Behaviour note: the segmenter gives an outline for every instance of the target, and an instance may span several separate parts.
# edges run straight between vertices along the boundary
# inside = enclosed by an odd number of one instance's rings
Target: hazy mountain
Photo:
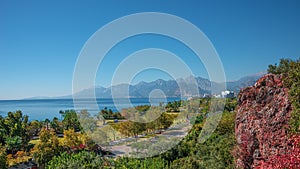
[[[211,82],[207,79],[200,77],[192,78],[194,77],[186,77],[188,78],[183,78],[175,80],[164,80],[160,79],[150,82],[141,82],[135,85],[123,84],[117,85],[110,87],[106,88],[102,87],[95,87],[95,92],[97,98],[112,98],[112,90],[115,94],[114,97],[121,98],[125,98],[129,97],[134,98],[142,98],[149,97],[152,91],[156,89],[162,91],[166,97],[180,97],[182,92],[182,97],[197,96],[196,90],[192,88],[195,87],[192,82],[195,80],[199,88],[198,88],[200,95],[211,92],[213,86],[216,93],[221,92],[218,87],[221,83]],[[260,73],[258,74],[252,75],[244,77],[236,81],[226,82],[227,90],[231,90],[238,93],[240,89],[249,86],[253,85],[264,73]],[[89,88],[91,89],[86,89],[79,92],[74,95],[76,96],[85,98],[90,96],[94,89],[94,88]],[[180,85],[182,90],[180,92]],[[127,90],[130,93],[126,93]]]
[[[76,93],[73,95],[79,98],[89,98],[95,90],[95,94],[97,98],[112,98],[112,90],[115,94],[114,97],[119,98],[147,98],[156,88],[156,91],[162,91],[158,94],[163,93],[167,97],[181,97],[181,92],[183,97],[198,96],[198,94],[202,97],[205,93],[209,95],[212,88],[216,93],[212,94],[220,93],[219,87],[221,83],[212,82],[207,79],[200,77],[188,77],[186,78],[182,78],[175,80],[164,80],[160,79],[150,82],[141,82],[137,84],[133,85],[125,84],[121,84],[105,88],[106,87],[97,86],[86,89]],[[264,72],[252,75],[243,77],[235,81],[231,81],[226,83],[227,89],[233,91],[237,93],[240,89],[245,87],[254,85],[257,80],[265,74]],[[65,95],[67,96],[55,97],[38,97],[26,98],[29,99],[63,99],[72,98],[72,95]],[[193,81],[197,83],[199,94],[196,92],[195,85],[193,85]],[[129,90],[129,93],[125,92]],[[157,95],[158,97],[163,95]],[[155,96],[155,94],[151,96]]]
[[[236,81],[228,82],[227,83],[227,89],[236,92],[236,93],[240,91],[240,89],[250,86],[254,85],[257,80],[261,77],[267,73],[265,72],[259,72],[259,73],[252,75],[243,77]]]
[[[47,99],[52,99],[52,97],[42,96],[33,96],[35,97],[24,98],[24,100],[34,100]]]

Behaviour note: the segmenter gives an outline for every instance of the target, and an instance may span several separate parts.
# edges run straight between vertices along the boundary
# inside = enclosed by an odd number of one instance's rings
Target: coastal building
[[[233,91],[231,91],[225,90],[227,91],[222,91],[221,94],[221,98],[234,98],[235,95]]]

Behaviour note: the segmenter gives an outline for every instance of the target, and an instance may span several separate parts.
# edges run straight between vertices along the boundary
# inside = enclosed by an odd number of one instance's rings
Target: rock
[[[242,89],[238,96],[238,107],[236,119],[235,132],[237,140],[236,157],[236,168],[259,168],[260,164],[269,161],[269,157],[286,153],[292,146],[288,143],[289,138],[287,134],[289,120],[291,115],[292,107],[288,99],[288,89],[284,88],[282,84],[282,76],[280,75],[267,74],[257,81],[254,86]]]

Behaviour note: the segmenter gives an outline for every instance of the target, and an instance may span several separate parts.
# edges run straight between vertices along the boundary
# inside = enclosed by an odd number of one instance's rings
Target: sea
[[[74,110],[79,111],[84,109],[93,114],[97,114],[100,110],[105,108],[110,109],[114,112],[118,112],[123,108],[129,108],[134,106],[143,105],[157,105],[161,103],[165,103],[175,101],[182,100],[182,98],[178,98],[156,98],[149,100],[149,98],[137,98],[123,99],[99,98],[95,100],[85,99],[79,100],[80,108],[76,107],[75,109],[73,99],[43,99],[25,100],[27,99],[21,100],[0,100],[0,116],[5,117],[8,112],[14,112],[18,110],[22,111],[23,115],[28,115],[30,120],[44,120],[47,118],[51,120],[55,117],[60,119],[62,118],[58,111],[63,110],[61,111],[70,110]],[[97,103],[96,105],[98,109],[92,108],[90,105],[93,103]]]

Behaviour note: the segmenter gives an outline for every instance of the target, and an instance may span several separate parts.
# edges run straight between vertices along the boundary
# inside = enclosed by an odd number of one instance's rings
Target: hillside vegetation
[[[78,113],[73,110],[61,111],[62,120],[55,118],[42,121],[28,121],[28,116],[23,115],[21,111],[9,112],[6,117],[0,117],[0,168],[7,168],[23,162],[34,161],[42,169],[70,169],[76,168],[89,169],[110,168],[133,169],[139,168],[144,169],[198,169],[261,168],[288,168],[293,169],[300,168],[300,150],[299,146],[300,136],[300,61],[282,59],[279,64],[270,65],[268,70],[269,74],[259,79],[254,86],[243,89],[239,94],[238,98],[227,99],[222,117],[215,131],[204,143],[199,143],[199,136],[207,120],[211,102],[211,98],[196,98],[186,101],[178,101],[170,103],[164,108],[160,106],[154,107],[143,105],[127,109],[119,113],[114,113],[110,110],[104,109],[94,118],[90,118],[90,113],[84,110]],[[112,142],[118,139],[127,138],[138,138],[142,135],[146,139],[155,137],[169,127],[177,123],[177,120],[185,120],[193,125],[185,137],[175,146],[169,150],[158,155],[145,158],[115,157],[109,152],[104,150],[92,139],[90,133],[84,130],[111,127],[114,132],[109,135],[99,132],[99,137],[105,142]],[[144,114],[150,107],[156,120],[142,119]],[[143,120],[144,123],[127,120],[132,118]],[[189,118],[185,113],[190,113],[194,116]],[[90,124],[82,127],[82,123]]]

